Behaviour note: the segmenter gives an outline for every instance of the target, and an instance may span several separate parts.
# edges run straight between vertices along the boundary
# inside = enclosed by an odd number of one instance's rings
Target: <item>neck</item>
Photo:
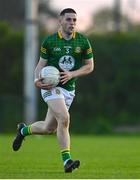
[[[61,29],[60,30],[60,31],[62,35],[63,38],[67,40],[69,40],[73,37],[73,33],[69,34],[65,32]]]

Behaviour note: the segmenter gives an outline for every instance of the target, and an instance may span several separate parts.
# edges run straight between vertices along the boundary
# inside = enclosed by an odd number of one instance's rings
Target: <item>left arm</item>
[[[93,58],[89,58],[91,59],[87,59],[86,58],[85,63],[80,69],[73,71],[65,71],[60,73],[60,80],[62,84],[64,84],[69,80],[75,77],[83,76],[88,74],[92,72],[94,69],[94,63]]]

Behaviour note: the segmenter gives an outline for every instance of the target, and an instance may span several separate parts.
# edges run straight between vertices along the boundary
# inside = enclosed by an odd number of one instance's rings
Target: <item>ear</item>
[[[60,16],[59,19],[59,24],[63,23],[62,22],[62,16]]]

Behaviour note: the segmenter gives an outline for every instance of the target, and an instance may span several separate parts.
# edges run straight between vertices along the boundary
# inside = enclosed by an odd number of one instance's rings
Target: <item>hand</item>
[[[53,87],[53,85],[44,84],[43,81],[42,83],[43,78],[38,78],[40,79],[35,79],[34,83],[36,87],[41,89],[48,90],[52,89]]]
[[[73,72],[71,71],[63,71],[65,72],[60,72],[60,82],[63,84],[67,83],[69,80],[73,78]]]

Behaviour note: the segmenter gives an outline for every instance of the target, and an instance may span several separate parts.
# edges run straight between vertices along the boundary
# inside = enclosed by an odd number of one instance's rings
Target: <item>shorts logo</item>
[[[67,55],[63,56],[59,59],[59,67],[63,70],[69,71],[70,70],[74,67],[75,63],[75,59],[71,56]]]
[[[60,95],[61,93],[59,89],[56,89],[55,91],[57,95]]]
[[[44,99],[47,97],[52,95],[52,92],[50,91],[48,91],[44,93],[43,96]]]

